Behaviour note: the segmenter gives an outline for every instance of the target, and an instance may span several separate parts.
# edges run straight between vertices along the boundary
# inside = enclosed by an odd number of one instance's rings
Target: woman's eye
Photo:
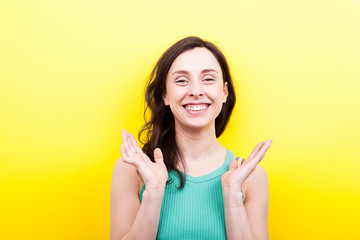
[[[185,83],[187,81],[184,79],[179,79],[174,82],[178,83]]]
[[[213,78],[205,78],[205,81],[208,82],[215,81],[215,79]]]

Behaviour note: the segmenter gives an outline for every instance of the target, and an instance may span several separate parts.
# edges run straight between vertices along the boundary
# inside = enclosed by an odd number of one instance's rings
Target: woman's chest
[[[166,187],[161,210],[159,225],[157,239],[226,239],[226,234],[224,208],[220,178],[219,181],[213,181],[207,184],[195,183],[187,184],[183,190],[177,190],[174,186],[170,185]]]

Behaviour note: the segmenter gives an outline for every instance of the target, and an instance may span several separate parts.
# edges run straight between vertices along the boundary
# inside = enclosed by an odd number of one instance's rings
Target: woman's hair
[[[217,60],[221,68],[224,82],[228,82],[228,95],[227,100],[223,105],[220,113],[215,120],[216,137],[219,137],[223,132],[230,118],[236,100],[234,88],[227,61],[222,53],[214,44],[197,37],[192,36],[181,39],[164,52],[157,62],[151,73],[148,81],[146,85],[146,92],[145,94],[146,106],[144,114],[145,123],[139,131],[139,140],[144,144],[142,149],[145,154],[154,162],[153,152],[155,148],[160,148],[163,154],[165,164],[168,171],[175,170],[180,178],[180,183],[179,190],[184,187],[186,176],[182,174],[176,167],[179,161],[186,170],[183,159],[176,140],[174,116],[169,107],[164,104],[163,95],[166,91],[166,77],[171,66],[174,61],[179,55],[188,50],[198,47],[203,47],[211,51]],[[147,121],[146,117],[149,109],[150,111],[150,119]]]

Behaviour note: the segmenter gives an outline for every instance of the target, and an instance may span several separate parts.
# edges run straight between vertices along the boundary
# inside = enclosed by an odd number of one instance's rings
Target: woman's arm
[[[228,239],[259,240],[267,240],[268,238],[267,222],[269,194],[268,185],[268,178],[264,169],[258,165],[264,157],[266,152],[271,145],[272,140],[270,139],[264,142],[260,142],[255,148],[246,161],[240,163],[235,160],[232,160],[229,166],[229,170],[223,174],[221,178],[223,193],[225,212],[225,216],[227,235]],[[242,188],[246,189],[245,203],[242,202]]]
[[[154,158],[155,162],[151,161],[138,145],[132,134],[122,130],[121,160],[116,163],[114,167],[111,191],[110,216],[111,220],[110,229],[110,236],[111,240],[120,239],[155,239],[157,234],[162,202],[165,189],[166,182],[168,178],[168,173],[163,160],[162,151],[158,148],[154,150]],[[141,206],[138,194],[139,184],[139,179],[138,172],[147,187],[143,194],[143,200]]]
[[[165,186],[158,189],[147,189],[144,191],[141,205],[139,200],[138,191],[139,185],[138,176],[135,168],[119,159],[114,165],[111,188],[110,213],[110,240],[131,239],[156,239],[161,208]]]
[[[143,240],[150,239],[155,239],[157,235],[160,216],[161,207],[163,199],[164,190],[159,189],[158,192],[149,192],[148,193],[146,189],[143,194],[142,204],[141,205],[133,226],[130,231],[123,239],[139,239]]]
[[[245,202],[243,205],[241,191],[240,194],[234,193],[236,192],[225,194],[224,198],[225,208],[225,218],[227,235],[228,239],[264,240],[269,240],[268,227],[268,216],[269,194],[269,189],[268,178],[265,170],[261,166],[257,166],[253,173],[248,177],[243,186],[246,194]],[[236,200],[228,204],[226,203],[226,199]]]

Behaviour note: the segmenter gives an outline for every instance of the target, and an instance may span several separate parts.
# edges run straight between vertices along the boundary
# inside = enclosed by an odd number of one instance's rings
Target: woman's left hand
[[[243,196],[241,190],[243,184],[248,177],[255,169],[260,162],[264,157],[266,152],[271,145],[272,140],[269,139],[264,142],[260,142],[254,149],[247,159],[239,166],[237,160],[232,160],[229,167],[229,170],[222,175],[221,180],[222,184],[224,201],[225,207],[238,207],[243,205],[242,198]]]

